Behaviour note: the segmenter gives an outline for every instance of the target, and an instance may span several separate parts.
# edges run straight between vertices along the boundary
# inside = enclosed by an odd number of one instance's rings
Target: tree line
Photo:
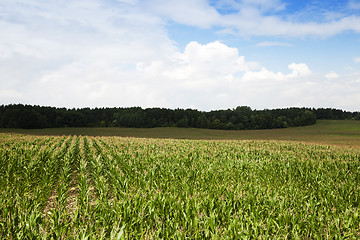
[[[207,112],[191,109],[143,108],[139,107],[119,108],[82,108],[72,109],[18,104],[0,105],[0,128],[22,128],[26,129],[47,128],[74,127],[123,127],[142,128],[165,127],[174,127],[218,129],[240,130],[245,129],[265,129],[294,127],[315,124],[317,119],[354,119],[359,120],[360,116],[359,112],[348,112],[336,109],[326,108],[290,108],[266,110],[253,110],[247,106],[240,106],[233,109],[211,111]]]

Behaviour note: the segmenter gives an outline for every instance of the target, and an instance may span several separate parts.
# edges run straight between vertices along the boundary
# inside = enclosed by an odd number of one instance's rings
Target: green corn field
[[[48,136],[31,136],[16,134],[0,134],[0,239],[360,239],[360,152],[358,148],[350,148],[280,141],[260,141],[147,139],[118,137]]]

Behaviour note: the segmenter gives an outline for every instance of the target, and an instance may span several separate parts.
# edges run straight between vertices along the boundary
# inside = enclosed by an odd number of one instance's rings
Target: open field
[[[231,140],[188,140],[77,136],[40,136],[3,133],[0,137],[0,239],[212,239],[247,239],[251,238],[272,239],[360,239],[360,150],[356,147],[329,146],[286,141],[254,140],[235,141]],[[316,127],[324,135],[325,129],[331,133],[349,131],[349,125],[342,129],[340,124],[332,130],[323,122]]]
[[[215,130],[187,128],[62,128],[40,129],[31,130],[19,129],[0,129],[0,132],[7,133],[20,133],[34,135],[51,135],[55,136],[68,135],[97,136],[116,136],[129,137],[152,138],[196,139],[222,139],[245,140],[273,140],[292,141],[309,142],[313,143],[360,147],[360,121],[340,120],[318,120],[317,124],[309,126],[283,129],[259,130]]]

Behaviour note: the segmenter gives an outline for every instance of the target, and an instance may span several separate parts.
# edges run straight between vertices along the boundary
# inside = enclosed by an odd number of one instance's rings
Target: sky
[[[205,111],[234,108],[238,106],[249,106],[253,109],[268,109],[294,107],[336,108],[351,111],[360,111],[360,0],[193,0],[0,0],[0,104],[26,104],[69,108],[96,107],[133,107],[191,108]]]

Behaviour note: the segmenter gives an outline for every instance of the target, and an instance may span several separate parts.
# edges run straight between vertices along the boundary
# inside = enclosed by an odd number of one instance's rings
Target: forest
[[[209,111],[208,112],[191,109],[143,108],[139,107],[117,108],[76,108],[71,109],[32,105],[14,104],[0,106],[0,128],[19,128],[28,129],[49,128],[72,127],[120,127],[143,128],[166,127],[200,128],[213,129],[243,130],[246,129],[267,129],[303,126],[315,124],[317,119],[333,119],[340,120],[349,119],[360,120],[360,112],[350,112],[337,109],[327,108],[296,108],[296,107],[280,109],[264,110],[253,110],[247,106],[239,106],[233,109]]]

